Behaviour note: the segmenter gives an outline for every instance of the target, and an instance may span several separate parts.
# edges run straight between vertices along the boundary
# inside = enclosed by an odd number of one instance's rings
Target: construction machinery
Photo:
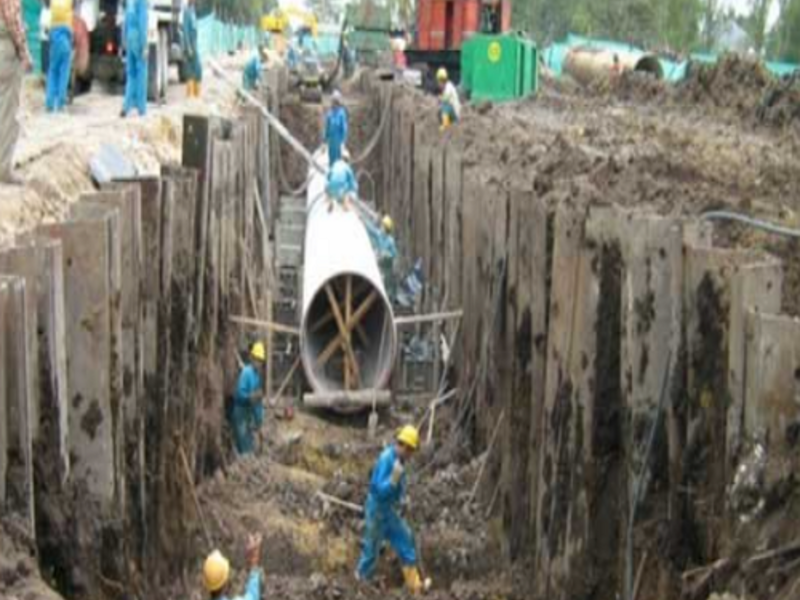
[[[511,26],[511,0],[419,0],[417,7],[416,22],[416,36],[409,48],[405,52],[409,67],[423,70],[423,84],[426,89],[436,89],[435,72],[441,67],[446,68],[451,81],[457,84],[461,81],[461,51],[463,43],[477,33],[492,34],[501,34],[509,31]]]

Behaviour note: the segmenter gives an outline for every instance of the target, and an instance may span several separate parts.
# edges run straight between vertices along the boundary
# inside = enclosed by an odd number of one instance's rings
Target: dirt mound
[[[12,600],[63,600],[61,596],[52,590],[45,582],[36,563],[34,543],[25,532],[24,528],[10,516],[0,521],[0,598]]]
[[[756,116],[759,122],[774,127],[781,128],[791,126],[800,127],[800,77],[796,74],[788,78],[772,82],[764,93],[760,103],[756,110]]]
[[[675,88],[675,97],[678,101],[730,109],[744,116],[753,116],[763,95],[770,83],[771,77],[761,62],[734,54],[725,54],[714,65],[691,64],[687,78]]]
[[[655,101],[662,97],[666,92],[668,84],[658,79],[651,74],[645,72],[631,71],[627,71],[622,74],[615,83],[615,95],[619,98],[628,102],[647,103]]]

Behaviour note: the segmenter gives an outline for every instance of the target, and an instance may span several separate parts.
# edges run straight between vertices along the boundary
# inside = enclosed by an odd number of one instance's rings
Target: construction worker
[[[257,52],[246,64],[243,70],[242,77],[242,87],[249,92],[257,89],[261,75],[262,65],[260,57]]]
[[[20,0],[0,0],[0,184],[21,185],[22,181],[12,172],[14,151],[20,132],[19,124],[17,119],[23,74],[32,70],[32,60],[28,47],[22,17]]]
[[[59,112],[65,108],[67,103],[69,84],[71,75],[73,48],[73,5],[72,0],[51,0],[51,25],[49,35],[49,61],[46,85],[46,108],[48,112]]]
[[[254,449],[254,440],[253,431],[259,429],[263,421],[263,405],[261,401],[263,394],[263,379],[261,373],[266,362],[266,348],[262,342],[256,342],[251,349],[248,361],[240,371],[233,400],[231,419],[236,449],[239,454],[245,454],[252,453]]]
[[[124,24],[124,41],[126,49],[126,76],[125,95],[121,117],[125,118],[134,107],[142,117],[146,114],[147,104],[148,69],[148,45],[147,41],[148,27],[148,0],[130,0],[126,5]]]
[[[457,122],[460,118],[461,108],[460,101],[457,90],[450,80],[446,68],[440,68],[437,72],[436,76],[440,91],[439,112],[440,131],[444,131],[452,124]]]
[[[406,585],[409,591],[415,594],[423,591],[423,585],[417,565],[416,549],[412,531],[406,522],[397,513],[397,508],[405,493],[406,479],[405,472],[406,464],[417,450],[419,446],[419,434],[416,428],[409,424],[399,430],[394,443],[384,449],[373,467],[365,509],[365,529],[362,541],[362,551],[356,574],[357,580],[364,581],[371,579],[374,574],[379,553],[383,542],[388,541],[400,560]]]
[[[214,550],[206,559],[203,566],[203,584],[209,595],[210,600],[228,600],[228,591],[230,579],[230,564],[227,558],[218,550]],[[244,594],[235,598],[234,600],[261,600],[261,588],[262,572],[260,567],[261,559],[262,538],[261,534],[249,535],[245,550],[246,558],[250,572]]]
[[[357,181],[350,165],[343,160],[337,160],[330,169],[327,176],[326,193],[330,201],[329,208],[329,212],[333,210],[334,202],[339,203],[345,210],[349,210],[350,200],[351,196],[358,197],[358,186]]]
[[[393,219],[388,215],[384,215],[381,221],[379,228],[369,220],[365,220],[370,238],[378,260],[379,267],[381,271],[385,287],[390,300],[394,302],[396,297],[397,287],[394,272],[394,265],[397,255],[397,249],[395,240],[393,235],[394,225]]]
[[[191,98],[199,98],[201,89],[202,73],[202,67],[198,45],[198,33],[195,0],[188,0],[183,13],[183,40],[185,59],[184,65],[187,84],[187,96]]]
[[[342,105],[342,97],[339,91],[335,90],[332,95],[332,105],[326,114],[324,135],[328,148],[328,153],[329,165],[333,165],[342,158],[342,148],[346,143],[348,135],[348,117],[346,109]]]

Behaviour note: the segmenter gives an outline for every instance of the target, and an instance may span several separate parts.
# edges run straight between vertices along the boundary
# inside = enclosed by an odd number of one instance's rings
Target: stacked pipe
[[[651,54],[634,51],[615,51],[585,46],[579,46],[571,49],[567,54],[564,64],[565,71],[581,84],[586,85],[598,80],[610,77],[616,73],[620,74],[626,71],[649,73],[657,79],[663,79],[663,71],[657,56]]]

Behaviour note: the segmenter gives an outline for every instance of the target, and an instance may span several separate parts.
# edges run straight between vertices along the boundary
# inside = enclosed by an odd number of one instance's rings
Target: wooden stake
[[[299,366],[302,358],[298,356],[290,369],[284,378],[279,387],[279,388],[273,397],[273,399],[277,401],[281,396],[290,382],[295,372]]]
[[[356,310],[353,315],[351,321],[347,323],[346,329],[350,331],[361,321],[378,298],[377,291],[373,291]],[[341,331],[328,345],[318,357],[317,362],[318,366],[323,366],[329,360],[341,343],[342,335]]]
[[[188,481],[198,517],[201,523],[208,548],[214,548],[215,546],[214,542],[207,525],[202,508],[200,504],[188,459],[182,446],[178,444],[178,450],[184,469],[187,480]]]
[[[228,318],[232,322],[241,325],[249,326],[266,329],[272,331],[296,336],[300,336],[300,330],[297,328],[270,321],[263,320],[246,317],[239,315],[232,315]]]
[[[352,329],[344,320],[336,297],[329,283],[325,288],[328,299],[340,332],[338,338],[342,346],[346,361],[349,360],[356,380],[356,384],[359,388],[361,383],[360,371],[352,348],[350,338],[350,332]]]
[[[409,325],[447,320],[460,319],[463,317],[463,310],[456,310],[456,311],[432,313],[419,315],[412,315],[404,317],[399,317],[395,319],[395,325],[400,326]]]

